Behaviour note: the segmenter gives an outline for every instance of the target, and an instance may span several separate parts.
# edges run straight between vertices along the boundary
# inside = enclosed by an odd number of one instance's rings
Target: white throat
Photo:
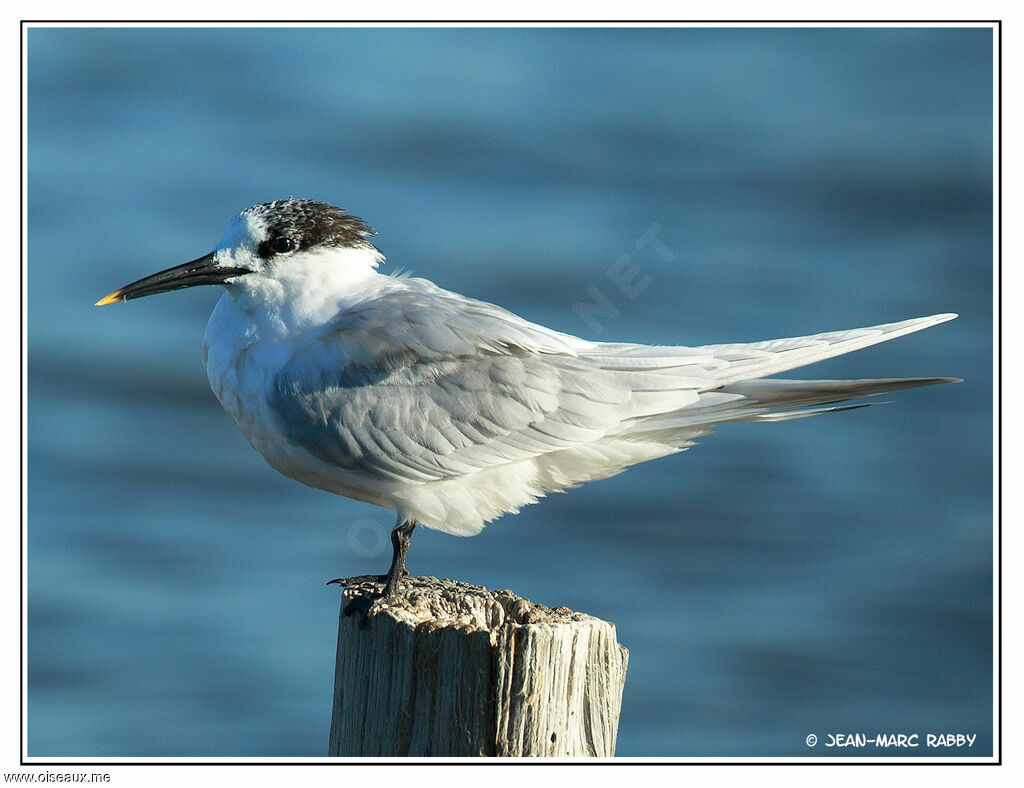
[[[376,289],[374,281],[387,278],[375,271],[384,258],[375,248],[337,248],[301,252],[275,261],[259,272],[237,278],[226,288],[228,297],[244,312],[261,312],[272,319],[276,318],[292,329],[322,322],[350,304],[365,298],[367,293]]]

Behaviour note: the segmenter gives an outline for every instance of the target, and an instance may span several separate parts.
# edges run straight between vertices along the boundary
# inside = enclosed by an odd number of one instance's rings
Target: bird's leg
[[[390,569],[386,578],[383,594],[384,599],[392,599],[397,595],[400,581],[405,573],[405,563],[408,550],[411,543],[411,535],[417,524],[415,520],[407,520],[399,525],[392,531],[391,538],[393,546],[393,557]]]
[[[369,581],[384,582],[382,597],[386,601],[395,598],[398,594],[400,582],[406,573],[405,567],[406,558],[411,541],[411,535],[417,524],[415,520],[406,520],[399,525],[391,532],[391,539],[393,547],[393,557],[389,571],[386,576],[368,575],[346,578],[337,578],[327,583],[345,586]],[[364,613],[367,602],[365,598],[360,598],[350,602],[343,611],[346,616],[358,610]]]

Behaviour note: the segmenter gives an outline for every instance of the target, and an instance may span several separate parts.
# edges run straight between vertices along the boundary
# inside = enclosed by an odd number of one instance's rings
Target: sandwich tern
[[[96,303],[103,305],[196,285],[219,284],[225,288],[206,329],[202,354],[213,393],[258,453],[277,471],[310,486],[397,511],[392,563],[383,581],[385,599],[398,593],[412,533],[417,524],[465,537],[478,533],[486,523],[542,497],[621,472],[634,464],[685,450],[720,423],[777,421],[865,406],[841,402],[889,391],[958,380],[942,377],[846,380],[779,380],[766,377],[914,332],[957,317],[942,314],[871,327],[776,340],[691,347],[589,341],[535,324],[497,306],[446,291],[426,279],[378,273],[383,257],[370,240],[376,233],[361,219],[324,202],[289,198],[253,206],[234,217],[213,252],[121,287]]]

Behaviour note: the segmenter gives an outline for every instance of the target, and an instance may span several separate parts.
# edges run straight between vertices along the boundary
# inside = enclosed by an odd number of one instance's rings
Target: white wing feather
[[[551,492],[622,471],[631,464],[679,451],[723,421],[774,420],[814,414],[813,406],[949,379],[904,379],[884,381],[761,381],[756,379],[871,345],[954,318],[946,314],[868,328],[772,341],[687,348],[588,342],[526,321],[498,307],[450,293],[422,279],[401,278],[379,296],[346,309],[310,342],[298,348],[269,386],[266,399],[291,443],[377,490],[380,500],[428,526],[459,534],[477,533],[486,522]]]

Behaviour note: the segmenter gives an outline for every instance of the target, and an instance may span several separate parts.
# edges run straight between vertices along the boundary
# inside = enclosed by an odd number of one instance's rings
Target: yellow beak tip
[[[122,300],[121,296],[122,290],[117,290],[104,297],[95,303],[96,306],[101,306],[115,303]]]

